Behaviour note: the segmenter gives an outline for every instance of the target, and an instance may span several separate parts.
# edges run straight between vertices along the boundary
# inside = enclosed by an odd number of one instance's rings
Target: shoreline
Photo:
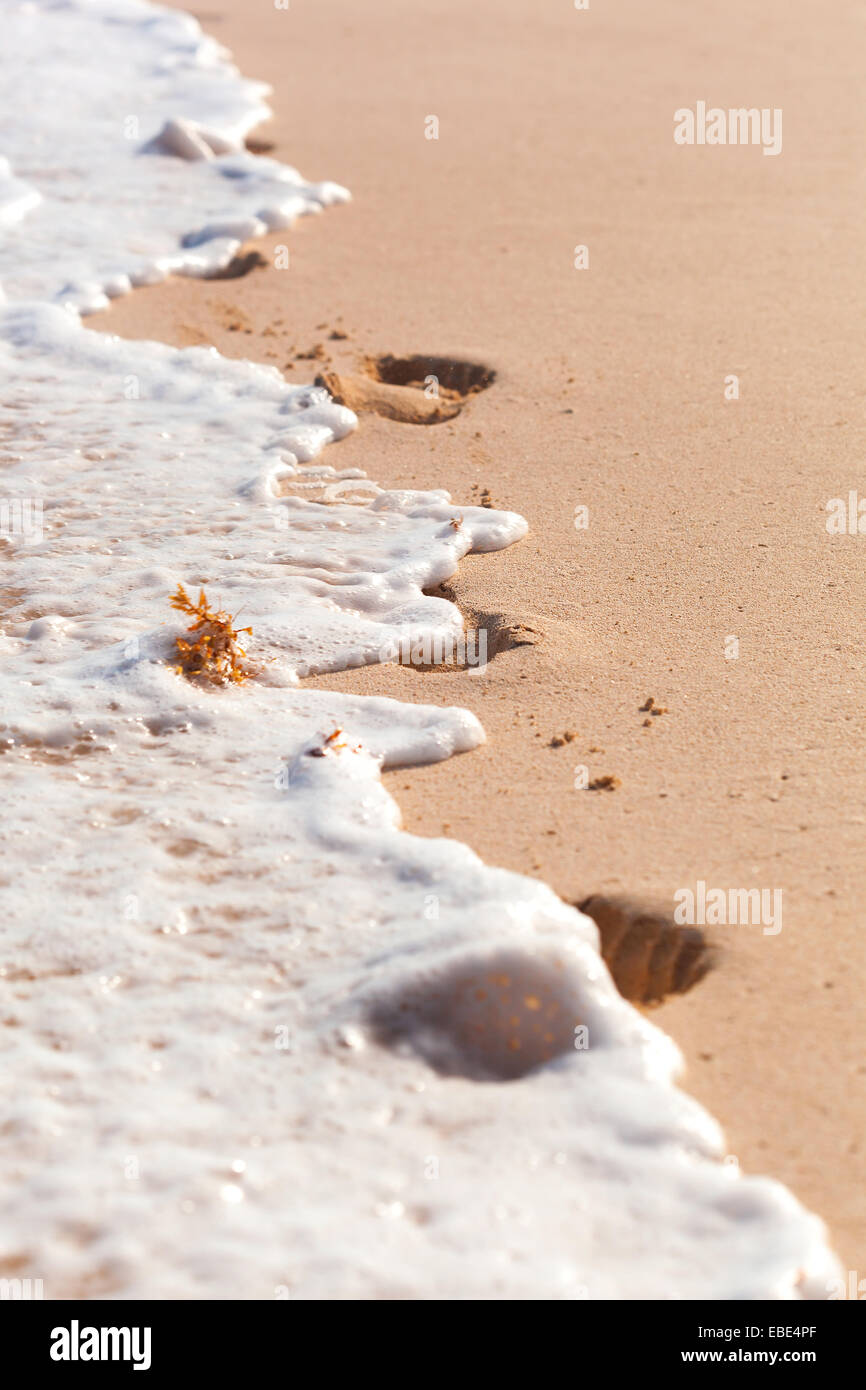
[[[801,4],[753,18],[743,5],[695,79],[695,90],[769,85],[786,112],[786,151],[775,161],[750,150],[677,150],[668,129],[679,86],[676,55],[662,49],[675,15],[680,42],[700,47],[702,21],[661,5],[651,25],[632,4],[624,31],[602,14],[546,16],[533,43],[518,4],[484,5],[467,21],[453,4],[434,29],[418,15],[389,19],[387,59],[380,15],[361,26],[344,0],[326,12],[247,14],[232,0],[222,17],[197,15],[246,74],[273,82],[275,119],[256,133],[311,179],[327,174],[350,187],[355,203],[254,243],[268,264],[236,280],[174,281],[139,292],[88,320],[88,327],[185,346],[197,342],[284,368],[287,381],[310,382],[326,358],[304,357],[320,344],[335,370],[354,370],[363,356],[441,352],[497,368],[497,380],[451,421],[417,426],[363,414],[358,431],[326,452],[325,462],[362,469],[383,485],[448,488],[458,506],[489,490],[494,505],[526,515],[531,533],[506,551],[465,558],[449,585],[462,609],[528,634],[527,643],[497,651],[485,675],[374,666],[305,681],[309,686],[471,708],[489,740],[465,758],[384,775],[410,832],[464,840],[486,860],[545,880],[568,902],[617,893],[663,904],[698,883],[784,892],[784,930],[770,938],[753,926],[710,930],[721,957],[714,972],[651,1014],[686,1055],[685,1088],[718,1118],[743,1169],[777,1178],[827,1221],[843,1261],[855,1269],[866,1231],[857,1166],[864,1068],[856,1024],[863,983],[856,910],[863,789],[850,748],[862,704],[858,626],[845,590],[857,584],[856,540],[826,536],[823,503],[856,482],[861,430],[855,352],[862,310],[855,192],[831,171],[854,166],[846,124],[846,16],[822,20],[824,52],[838,80],[813,128],[803,72],[819,23]],[[299,52],[331,50],[327,71],[294,74],[286,91],[274,25],[296,23]],[[810,201],[833,210],[834,254],[803,278],[815,238]],[[589,796],[575,787],[576,766],[621,785]],[[779,58],[774,14],[786,32],[804,47]],[[424,117],[442,106],[440,140],[424,141]],[[591,244],[589,273],[573,269],[574,243]],[[740,374],[742,399],[723,399],[727,373]],[[650,696],[667,710],[648,727],[641,707]],[[516,108],[510,75],[518,64],[526,79]],[[660,66],[646,77],[646,42],[655,42]],[[275,249],[290,246],[289,273],[275,269]],[[466,48],[458,64],[449,40],[456,24]],[[644,119],[635,134],[627,121],[630,98]],[[589,527],[575,530],[575,506],[589,507]],[[737,660],[724,657],[728,635],[740,642]],[[602,134],[592,118],[607,108],[610,122]]]

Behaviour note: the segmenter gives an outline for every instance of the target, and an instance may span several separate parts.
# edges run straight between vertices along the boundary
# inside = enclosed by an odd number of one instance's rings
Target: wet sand
[[[458,506],[488,498],[529,518],[531,535],[504,553],[467,557],[450,584],[464,612],[507,634],[483,675],[388,666],[338,674],[317,685],[472,708],[487,729],[487,746],[447,763],[386,776],[412,832],[463,839],[489,861],[544,878],[568,901],[621,893],[672,911],[675,892],[696,886],[783,890],[783,930],[765,935],[760,925],[708,927],[718,964],[697,986],[653,1011],[687,1058],[686,1086],[722,1123],[742,1168],[776,1177],[826,1219],[845,1265],[863,1269],[863,956],[859,883],[864,833],[862,603],[863,536],[827,534],[825,503],[861,486],[864,473],[861,69],[866,33],[853,5],[818,11],[801,1],[698,6],[532,7],[523,0],[444,1],[435,12],[338,0],[283,11],[231,1],[197,16],[233,53],[243,73],[272,82],[275,119],[256,134],[305,176],[345,182],[355,202],[256,244],[266,263],[233,280],[172,282],[137,293],[87,322],[91,327],[262,360],[302,383],[324,369],[353,372],[371,355],[444,354],[495,368],[497,379],[451,420],[424,426],[369,414],[328,459],[391,486],[448,488]],[[672,113],[698,102],[783,109],[784,143],[778,158],[753,147],[677,147]],[[574,783],[608,777],[619,785],[589,792]],[[575,269],[575,246],[588,246],[589,268]],[[739,377],[739,399],[724,399],[729,375]],[[652,718],[641,708],[651,696],[667,713]],[[304,64],[308,52],[328,52],[327,66]],[[289,269],[276,269],[278,247],[289,247]],[[575,508],[588,507],[588,526],[575,529]]]

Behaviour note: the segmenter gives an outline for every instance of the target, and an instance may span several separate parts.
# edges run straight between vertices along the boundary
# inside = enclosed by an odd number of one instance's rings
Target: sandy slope
[[[486,676],[377,667],[332,678],[338,688],[469,705],[487,727],[489,744],[465,758],[389,778],[413,831],[459,837],[492,861],[545,877],[567,899],[624,890],[671,905],[674,891],[703,879],[714,886],[782,888],[784,928],[719,927],[720,968],[655,1015],[686,1052],[689,1087],[723,1123],[742,1166],[778,1177],[829,1220],[844,1262],[863,1270],[863,949],[858,877],[864,832],[862,639],[857,623],[865,538],[827,535],[825,501],[866,485],[863,412],[862,79],[866,24],[852,0],[827,8],[791,0],[603,5],[443,0],[436,6],[293,0],[289,12],[229,0],[198,16],[248,74],[274,83],[276,120],[260,133],[307,175],[348,183],[356,202],[261,244],[290,246],[291,269],[261,268],[236,281],[170,283],[121,302],[90,325],[182,344],[200,342],[283,366],[319,342],[339,369],[367,352],[460,352],[497,367],[499,379],[455,420],[426,428],[368,416],[338,454],[388,485],[446,486],[459,503],[489,489],[494,502],[528,516],[532,535],[507,553],[469,558],[453,585],[463,607],[537,629],[535,643],[499,653]],[[776,159],[751,148],[677,148],[672,139],[674,109],[697,102],[783,108],[784,149]],[[615,792],[575,791],[575,766],[622,779]],[[669,710],[646,727],[639,706],[651,695]],[[308,381],[319,364],[297,360],[287,379]],[[740,400],[724,401],[726,374],[740,376]],[[577,243],[589,245],[589,270],[572,268]],[[589,506],[589,529],[574,530],[576,505]],[[439,116],[439,140],[424,139],[426,116]],[[739,658],[725,660],[726,637],[739,637]],[[576,740],[549,747],[567,729]]]

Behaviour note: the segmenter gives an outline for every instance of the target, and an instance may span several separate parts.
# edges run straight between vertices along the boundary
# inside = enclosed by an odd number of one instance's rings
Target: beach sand
[[[567,901],[623,893],[671,912],[676,891],[696,886],[783,890],[783,930],[766,935],[759,925],[707,927],[717,965],[698,985],[652,1011],[686,1055],[686,1087],[721,1121],[741,1167],[778,1178],[828,1221],[843,1264],[861,1270],[866,1223],[862,1200],[864,960],[858,875],[866,820],[862,759],[864,678],[858,612],[864,538],[827,535],[825,503],[864,485],[862,342],[866,289],[862,235],[862,15],[852,3],[818,9],[799,0],[711,4],[529,5],[526,0],[443,0],[434,8],[293,0],[289,11],[228,0],[196,16],[234,55],[241,72],[272,83],[275,118],[256,134],[308,178],[334,178],[352,189],[354,203],[256,243],[267,263],[234,280],[169,282],[122,299],[88,326],[268,362],[302,383],[324,369],[353,373],[366,356],[440,353],[495,368],[497,379],[452,420],[425,426],[363,413],[357,433],[331,449],[326,461],[362,469],[386,487],[448,488],[458,507],[488,496],[530,520],[530,536],[502,553],[467,557],[450,584],[463,611],[503,637],[484,675],[380,665],[316,680],[318,686],[472,708],[488,732],[485,747],[442,764],[385,775],[411,832],[462,839],[488,860],[547,880]],[[767,158],[758,147],[677,147],[672,113],[699,102],[784,110],[783,152]],[[575,788],[579,768],[619,784],[592,792]],[[739,400],[724,399],[728,375],[739,377]],[[589,268],[574,268],[575,246],[588,246]],[[290,248],[289,270],[273,266],[279,245]],[[640,709],[650,696],[667,712],[655,718]],[[587,528],[574,527],[578,506],[590,509]]]

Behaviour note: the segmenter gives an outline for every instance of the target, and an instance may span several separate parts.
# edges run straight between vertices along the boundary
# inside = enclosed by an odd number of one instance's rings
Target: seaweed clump
[[[238,630],[233,627],[233,615],[210,608],[203,587],[197,603],[190,599],[182,584],[178,584],[177,592],[170,597],[171,606],[195,619],[186,631],[196,635],[194,640],[188,641],[180,637],[175,639],[181,662],[175,670],[191,679],[199,678],[216,685],[242,684],[251,673],[243,664],[246,653],[237,640],[242,633],[253,634],[250,626]]]

